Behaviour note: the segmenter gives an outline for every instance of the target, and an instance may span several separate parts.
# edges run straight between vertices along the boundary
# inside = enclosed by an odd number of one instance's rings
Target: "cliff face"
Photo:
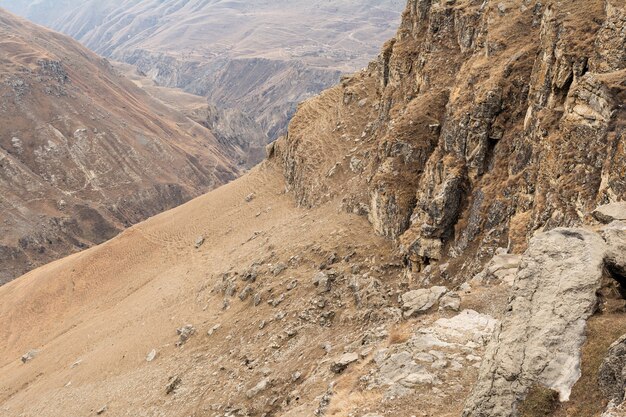
[[[396,241],[412,271],[418,272],[434,261],[448,260],[471,273],[500,247],[523,251],[529,237],[538,230],[581,224],[596,204],[625,198],[623,132],[626,70],[623,4],[615,1],[575,1],[557,4],[528,1],[493,2],[410,0],[396,38],[387,43],[377,61],[362,72],[343,79],[342,84],[302,104],[290,126],[288,135],[277,143],[272,151],[283,163],[287,181],[302,205],[313,206],[342,194],[344,208],[367,216],[377,232]]]
[[[410,0],[397,37],[385,45],[379,59],[362,72],[342,79],[341,84],[300,105],[286,136],[266,148],[268,159],[243,177],[182,206],[138,224],[107,243],[35,270],[0,289],[0,416],[112,415],[223,416],[488,417],[624,417],[626,305],[626,202],[616,203],[588,212],[600,202],[623,199],[625,61],[624,4],[613,0],[540,3],[526,0],[493,2]],[[201,116],[219,125],[219,116]]]
[[[219,142],[208,129],[156,101],[119,75],[107,61],[96,56],[69,38],[41,28],[2,11],[0,17],[2,60],[0,64],[0,115],[2,122],[0,130],[0,284],[5,282],[35,267],[112,238],[123,228],[184,202],[238,176],[237,162],[245,155],[241,148]]]

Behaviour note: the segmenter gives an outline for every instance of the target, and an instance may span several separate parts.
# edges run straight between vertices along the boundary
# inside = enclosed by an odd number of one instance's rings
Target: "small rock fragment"
[[[427,311],[432,308],[447,291],[446,287],[436,286],[431,288],[414,290],[405,293],[401,296],[402,304],[402,309],[404,312],[404,317],[407,318],[414,316]]]
[[[212,336],[221,326],[221,324],[217,324],[212,327],[212,328],[208,330],[207,334],[209,335],[207,336]]]
[[[100,415],[104,413],[108,410],[108,406],[106,405],[104,405],[104,406],[97,410],[96,413],[98,415]]]
[[[256,386],[250,389],[246,392],[246,396],[249,398],[253,398],[261,392],[267,389],[269,385],[269,381],[266,377],[265,379],[261,380]]]
[[[205,238],[202,236],[201,236],[197,238],[195,242],[195,248],[197,249],[201,247],[204,243],[205,242]]]
[[[178,388],[182,381],[180,377],[178,376],[172,376],[174,377],[170,377],[170,378],[167,385],[166,386],[166,394],[168,395],[174,392]]]
[[[251,193],[249,194],[245,197],[245,201],[248,202],[250,202],[255,199],[256,195],[255,193]]]
[[[177,329],[177,333],[179,336],[179,340],[176,344],[176,346],[180,347],[181,346],[195,333],[195,328],[192,324],[188,324],[183,327]]]
[[[155,359],[157,355],[157,350],[155,349],[153,349],[147,354],[146,359],[147,362],[151,362]]]
[[[439,310],[449,310],[457,312],[460,310],[461,299],[459,295],[453,292],[449,292],[442,297],[439,302]]]
[[[26,363],[30,361],[36,357],[39,352],[36,350],[31,350],[29,351],[21,357],[21,359],[22,363]]]
[[[286,265],[282,263],[278,263],[271,270],[273,275],[276,276],[283,272],[283,271],[287,269],[287,267]]]
[[[604,224],[608,224],[616,220],[626,220],[626,202],[617,202],[604,205],[599,207],[593,211],[592,216],[597,220]]]

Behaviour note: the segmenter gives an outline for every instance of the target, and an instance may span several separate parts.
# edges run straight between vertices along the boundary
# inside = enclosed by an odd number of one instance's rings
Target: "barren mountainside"
[[[0,236],[1,284],[33,268],[111,238],[123,228],[183,202],[236,177],[240,168],[237,163],[245,157],[243,149],[217,140],[208,129],[155,100],[118,74],[108,62],[92,53],[69,38],[31,24],[0,10],[0,93],[2,97],[0,112],[3,121],[0,127]]]
[[[231,112],[238,111],[253,120],[270,141],[283,134],[297,103],[336,83],[341,73],[351,72],[364,66],[378,51],[379,46],[393,34],[404,4],[402,0],[315,1],[215,0],[168,1],[148,0],[100,1],[0,0],[0,5],[39,23],[68,34],[103,56],[134,65],[162,86],[183,88],[188,92],[208,97],[211,104]]]
[[[527,417],[625,417],[626,359],[626,202],[624,130],[626,123],[626,4],[620,0],[535,1],[531,0],[409,0],[396,36],[385,44],[378,58],[364,70],[342,78],[340,84],[300,104],[286,134],[267,148],[267,159],[243,177],[183,205],[134,226],[104,244],[37,269],[0,289],[0,417],[73,415],[144,416]]]

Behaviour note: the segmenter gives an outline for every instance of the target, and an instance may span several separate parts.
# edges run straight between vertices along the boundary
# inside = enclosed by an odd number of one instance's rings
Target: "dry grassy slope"
[[[238,176],[237,163],[244,153],[235,146],[219,143],[208,129],[155,100],[118,74],[108,63],[69,38],[34,25],[2,11],[0,15],[0,93],[2,97],[0,112],[3,122],[0,128],[0,206],[0,254],[3,268],[0,274],[0,282],[13,278],[38,265],[114,236],[120,229],[175,205]]]
[[[340,352],[342,345],[362,337],[362,319],[350,306],[351,295],[343,297],[344,307],[337,309],[333,330],[314,323],[297,324],[296,315],[311,307],[311,280],[319,262],[335,251],[340,257],[355,249],[354,262],[380,266],[389,260],[390,244],[372,235],[368,224],[361,218],[339,212],[333,203],[317,210],[297,209],[290,195],[284,193],[284,184],[275,165],[264,164],[245,177],[182,206],[129,229],[107,243],[40,268],[0,289],[0,368],[0,416],[32,416],[87,415],[108,403],[109,415],[207,416],[212,405],[228,405],[278,411],[292,388],[300,391],[302,410],[291,415],[310,415],[316,404],[315,397],[324,392],[329,381],[328,364],[322,365],[322,342],[332,341],[334,352]],[[225,271],[244,271],[255,262],[261,263],[255,291],[264,295],[258,308],[233,296],[230,309],[222,311],[222,295],[218,289]],[[269,405],[248,400],[243,393],[262,378],[261,368],[269,366],[276,388],[271,395],[279,396],[279,404]],[[176,328],[188,323],[196,325],[197,333],[183,348],[175,348]],[[178,393],[167,397],[164,392],[169,375],[180,375],[183,381]],[[24,366],[18,359],[24,351],[34,348],[41,350],[36,359]],[[282,262],[290,267],[277,277],[267,271],[268,265]],[[276,339],[290,325],[298,329],[298,335],[289,340]],[[287,293],[287,298],[277,309],[267,305],[267,299]],[[291,383],[291,373],[298,371],[305,373],[306,382]],[[153,348],[159,349],[156,362],[146,363],[144,357]],[[206,242],[198,251],[193,245],[198,236],[206,236]],[[223,324],[212,338],[205,333],[217,323]],[[300,284],[290,293],[284,287],[296,278]],[[271,321],[279,310],[289,314],[284,320]],[[244,197],[255,191],[257,198],[247,203]],[[255,360],[249,368],[243,364],[245,357]],[[269,322],[264,330],[258,330],[261,320]],[[269,347],[276,340],[282,347]]]

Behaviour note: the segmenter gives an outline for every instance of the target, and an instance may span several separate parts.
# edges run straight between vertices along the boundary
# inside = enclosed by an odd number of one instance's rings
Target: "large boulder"
[[[537,384],[556,390],[563,401],[568,399],[573,385],[580,377],[581,347],[585,340],[586,320],[594,313],[597,303],[596,291],[600,288],[602,279],[606,244],[598,234],[582,229],[567,229],[561,228],[537,235],[532,239],[523,257],[512,288],[512,293],[506,312],[489,345],[479,373],[479,378],[465,406],[463,417],[511,417],[517,415],[516,409],[520,401],[524,399],[531,386]]]

